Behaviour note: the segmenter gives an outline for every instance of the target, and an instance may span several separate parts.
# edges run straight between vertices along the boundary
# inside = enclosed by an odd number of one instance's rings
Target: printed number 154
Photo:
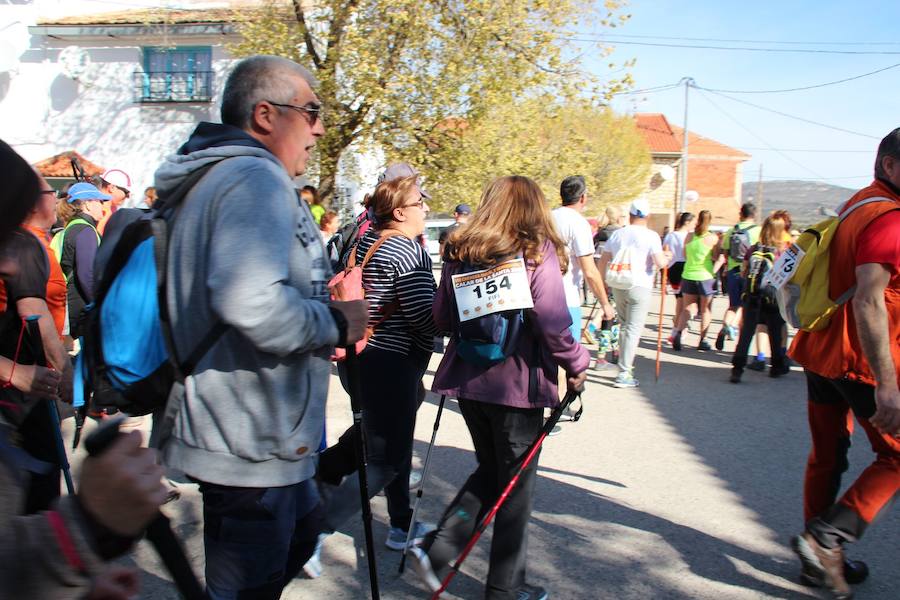
[[[488,295],[496,294],[499,288],[511,289],[511,284],[507,275],[500,280],[499,284],[493,279],[486,281],[484,285],[484,292]],[[472,291],[476,294],[477,298],[482,299],[482,293],[481,286],[479,285],[474,287]]]

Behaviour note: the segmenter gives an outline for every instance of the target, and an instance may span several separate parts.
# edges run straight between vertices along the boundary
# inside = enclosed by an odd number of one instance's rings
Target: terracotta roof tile
[[[688,138],[688,152],[689,156],[724,156],[750,160],[751,156],[741,151],[711,139],[705,137],[690,131]],[[680,147],[683,143],[683,129],[673,124],[671,127]]]
[[[215,4],[219,5],[205,8],[200,3],[196,7],[175,9],[155,8],[146,8],[105,12],[94,14],[38,19],[38,25],[45,26],[58,25],[62,26],[93,25],[141,25],[164,24],[223,23],[237,22],[248,10],[263,8],[264,4],[262,0],[230,0],[224,8],[221,1]]]
[[[88,176],[101,175],[106,169],[92,162],[81,155],[77,151],[72,150],[55,155],[38,162],[33,165],[43,177],[72,177],[73,173],[70,159],[75,158]]]
[[[638,129],[643,135],[651,153],[681,153],[681,143],[680,138],[676,138],[672,128],[663,114],[659,113],[639,113],[634,115],[635,122]]]

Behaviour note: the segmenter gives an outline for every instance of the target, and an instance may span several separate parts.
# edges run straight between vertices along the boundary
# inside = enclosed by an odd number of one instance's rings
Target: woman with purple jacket
[[[445,248],[441,281],[433,306],[434,321],[441,330],[451,332],[451,341],[436,374],[432,391],[456,398],[472,437],[478,466],[446,510],[437,530],[427,536],[421,547],[413,548],[413,567],[433,592],[438,589],[442,578],[471,535],[482,516],[493,506],[529,445],[542,428],[544,408],[558,405],[557,368],[565,368],[569,390],[583,384],[590,354],[574,340],[570,332],[571,319],[566,302],[562,276],[568,265],[568,249],[556,232],[545,197],[536,183],[526,177],[510,176],[497,179],[486,188],[477,212],[468,225],[452,233]],[[513,353],[501,362],[489,367],[466,362],[457,351],[458,310],[451,277],[467,265],[478,265],[481,269],[518,256],[524,258],[527,277],[523,286],[529,287],[534,308],[526,310],[525,326]],[[545,590],[525,582],[526,528],[530,517],[537,464],[535,458],[496,515],[485,594],[486,600],[547,598]]]

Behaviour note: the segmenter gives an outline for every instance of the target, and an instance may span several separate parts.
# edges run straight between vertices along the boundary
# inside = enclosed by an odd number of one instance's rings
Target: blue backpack
[[[109,236],[107,241],[114,244],[96,290],[94,302],[85,310],[87,327],[82,342],[82,374],[85,389],[93,390],[92,406],[97,409],[116,409],[133,416],[148,414],[164,407],[173,384],[184,379],[221,336],[227,326],[218,321],[186,359],[179,361],[175,351],[166,299],[166,272],[169,229],[177,208],[190,190],[218,160],[191,173],[171,195],[160,199],[152,212],[132,219],[119,234]]]
[[[515,352],[525,326],[525,309],[516,309],[486,315],[466,321],[460,321],[458,313],[454,310],[454,336],[457,354],[466,362],[480,367],[491,367],[504,361]],[[481,270],[485,267],[464,263],[458,274],[462,274]]]

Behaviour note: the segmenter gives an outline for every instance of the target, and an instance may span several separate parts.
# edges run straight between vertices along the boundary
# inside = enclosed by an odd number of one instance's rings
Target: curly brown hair
[[[528,260],[539,263],[543,260],[542,248],[546,241],[552,242],[559,259],[561,273],[565,273],[569,267],[568,248],[557,232],[545,197],[539,186],[532,180],[523,176],[506,176],[495,179],[484,190],[477,210],[471,221],[450,234],[445,247],[446,259],[477,265],[489,266],[520,253]]]

